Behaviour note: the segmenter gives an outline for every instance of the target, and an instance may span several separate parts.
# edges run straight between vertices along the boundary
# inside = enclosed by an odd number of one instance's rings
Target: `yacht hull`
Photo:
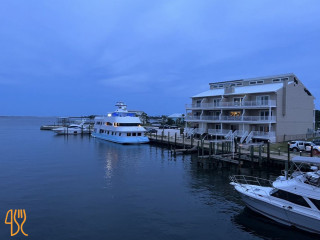
[[[143,136],[131,137],[125,137],[110,135],[96,133],[92,133],[92,136],[100,139],[116,143],[125,144],[139,144],[148,143],[149,141],[148,137]]]

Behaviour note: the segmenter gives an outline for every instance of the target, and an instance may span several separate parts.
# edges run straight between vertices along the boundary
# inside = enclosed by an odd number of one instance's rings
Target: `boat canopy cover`
[[[316,157],[310,157],[300,156],[296,156],[292,158],[292,161],[298,163],[307,163],[316,164],[320,164],[320,158]]]

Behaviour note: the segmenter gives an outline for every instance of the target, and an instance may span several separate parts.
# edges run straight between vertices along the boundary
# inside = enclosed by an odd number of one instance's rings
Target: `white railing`
[[[201,116],[187,116],[186,115],[185,120],[201,120],[200,117]]]
[[[242,185],[244,184],[247,185],[255,185],[263,187],[263,186],[272,187],[272,181],[270,180],[260,178],[251,176],[239,175],[233,175],[235,176],[230,176],[231,183],[232,182]]]
[[[202,115],[201,120],[214,120],[212,121],[220,120],[220,117],[218,116],[203,116]]]
[[[230,130],[222,129],[208,129],[208,134],[213,135],[227,135]]]
[[[190,109],[192,108],[196,109],[209,108],[231,108],[237,107],[241,108],[246,107],[276,107],[276,101],[274,100],[262,100],[260,101],[253,101],[233,102],[229,102],[211,103],[191,104],[186,104],[186,108]]]
[[[196,128],[194,132],[194,133],[198,134],[202,134],[207,132],[205,128]]]
[[[248,131],[245,131],[242,136],[240,140],[240,143],[244,143],[243,142],[247,136],[248,135]]]
[[[221,116],[220,120],[225,121],[257,121],[262,122],[267,121],[265,122],[274,121],[276,120],[275,116],[266,117],[258,116]]]
[[[252,140],[253,132],[252,130],[247,137],[246,140],[246,144],[247,144]]]
[[[231,121],[244,122],[272,122],[276,121],[276,117],[274,116],[188,116],[184,119],[187,121],[193,121],[197,120],[208,121]]]
[[[236,130],[234,133],[236,137],[239,137],[244,136],[242,135],[246,132],[242,130]]]
[[[275,137],[275,132],[271,131],[273,132],[266,132],[256,131],[252,131],[253,135],[253,137],[269,138],[274,137]]]

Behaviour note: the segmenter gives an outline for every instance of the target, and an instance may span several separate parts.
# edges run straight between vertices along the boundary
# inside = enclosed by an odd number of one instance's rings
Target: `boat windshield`
[[[285,200],[298,205],[310,208],[309,204],[306,201],[302,196],[285,191],[283,190],[277,189],[273,191],[272,191],[270,195],[277,198]]]

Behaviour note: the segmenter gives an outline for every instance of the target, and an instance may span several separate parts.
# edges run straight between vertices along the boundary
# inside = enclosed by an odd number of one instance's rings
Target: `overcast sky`
[[[1,0],[0,8],[0,115],[67,116],[94,114],[103,114],[114,110],[115,101],[125,101],[129,109],[145,111],[148,115],[159,115],[185,112],[185,104],[191,102],[190,97],[209,89],[209,82],[222,81],[287,73],[295,73],[316,98],[316,109],[320,108],[319,100],[320,96],[319,80],[320,60],[320,1],[316,0],[287,1],[271,0],[225,1],[203,0],[63,0]]]

